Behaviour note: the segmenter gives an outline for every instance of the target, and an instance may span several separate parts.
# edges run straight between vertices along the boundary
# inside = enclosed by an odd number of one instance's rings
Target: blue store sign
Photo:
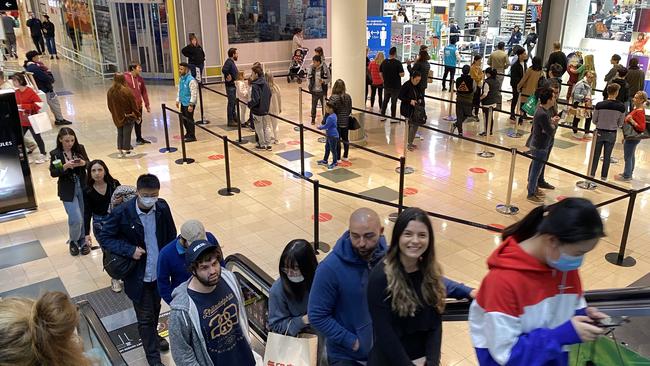
[[[372,16],[367,18],[367,29],[366,33],[367,39],[367,44],[369,48],[369,58],[373,60],[379,51],[383,51],[386,58],[388,57],[388,53],[391,46],[391,17],[384,17]]]

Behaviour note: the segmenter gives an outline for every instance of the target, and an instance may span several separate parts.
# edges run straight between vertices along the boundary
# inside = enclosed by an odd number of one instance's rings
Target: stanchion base
[[[397,218],[399,215],[399,213],[398,212],[394,212],[388,215],[388,217],[389,221],[394,222],[396,222]]]
[[[172,153],[177,151],[178,149],[174,147],[166,148],[167,147],[159,149],[160,154],[161,153]]]
[[[632,267],[636,265],[636,261],[633,257],[629,256],[628,256],[624,258],[619,262],[619,253],[613,252],[605,254],[605,259],[612,264],[624,267]]]
[[[500,204],[496,206],[496,211],[502,214],[507,215],[515,215],[519,212],[519,208],[515,206],[502,204]]]
[[[326,142],[326,138],[324,137],[320,137],[319,139],[318,137],[318,142],[320,143],[324,143]]]
[[[249,143],[250,141],[247,140],[242,138],[242,139],[236,141],[237,144],[242,145]]]
[[[444,117],[443,120],[448,121],[456,121],[457,119],[457,117],[449,115],[449,116]]]
[[[210,123],[210,121],[208,120],[199,120],[194,122],[196,123],[194,124],[202,125],[206,125]]]
[[[616,164],[620,161],[619,160],[618,158],[611,157],[610,159],[610,163],[612,164]],[[601,156],[600,159],[600,161],[604,161],[604,157]]]
[[[317,255],[321,253],[318,252],[328,253],[331,249],[330,245],[326,243],[318,241],[318,249],[316,252]],[[316,246],[314,242],[311,242],[312,246],[315,248]]]
[[[411,167],[407,166],[406,166],[404,170],[404,174],[409,175],[407,174],[411,174],[415,172],[415,169]],[[395,168],[395,172],[399,174],[401,173],[401,171],[400,167],[396,167],[398,168]]]
[[[519,138],[523,137],[523,134],[518,131],[509,131],[507,134],[508,137],[513,138]]]
[[[294,131],[299,131],[300,129],[300,128],[296,126],[296,127],[293,128]]]
[[[306,171],[304,173],[304,177],[309,178],[311,178],[313,175],[313,173]],[[298,174],[294,174],[293,176],[292,174],[293,178],[302,178],[302,176]]]
[[[477,156],[484,158],[492,158],[496,155],[492,152],[488,151],[483,151],[479,153],[477,153]]]
[[[175,160],[175,163],[180,165],[185,164],[191,164],[195,162],[195,159],[190,158],[186,158],[184,159],[183,158]]]
[[[219,195],[224,196],[232,196],[235,194],[240,193],[240,189],[233,187],[229,188],[231,189],[226,188],[220,189],[218,192]]]
[[[596,183],[588,181],[578,181],[576,184],[577,187],[582,189],[589,190],[595,190],[598,186]]]

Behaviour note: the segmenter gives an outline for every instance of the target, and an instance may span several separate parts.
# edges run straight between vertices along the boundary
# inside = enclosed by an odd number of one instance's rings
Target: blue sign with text
[[[367,18],[367,31],[366,29],[367,44],[369,48],[369,58],[374,59],[377,53],[382,51],[387,59],[389,50],[391,46],[391,17],[384,17],[372,16]]]

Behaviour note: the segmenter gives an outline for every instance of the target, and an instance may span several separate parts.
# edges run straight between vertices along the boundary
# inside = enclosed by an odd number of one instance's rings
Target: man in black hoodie
[[[259,141],[255,149],[272,151],[271,141],[272,137],[271,122],[268,115],[270,106],[271,96],[271,90],[266,82],[263,69],[260,65],[255,65],[252,69],[251,81],[252,85],[251,95],[251,99],[248,104],[253,116],[256,133]]]
[[[561,43],[557,40],[554,44],[554,51],[550,54],[545,66],[546,70],[550,70],[551,65],[556,64],[560,65],[562,68],[561,74],[559,75],[560,77],[566,72],[568,65],[568,60],[566,55],[561,49]]]
[[[628,101],[629,97],[629,85],[625,78],[628,72],[627,68],[620,66],[617,71],[614,77],[609,81],[608,85],[614,83],[619,84],[620,88],[616,99],[624,104]],[[603,93],[604,99],[608,99],[608,91],[606,87]]]
[[[458,135],[462,136],[463,132],[462,124],[468,117],[472,116],[473,100],[473,95],[476,87],[473,80],[470,75],[470,65],[464,65],[462,69],[462,75],[456,79],[456,93],[457,95],[456,112],[457,121],[452,124],[451,132],[453,133],[456,128],[458,129]]]

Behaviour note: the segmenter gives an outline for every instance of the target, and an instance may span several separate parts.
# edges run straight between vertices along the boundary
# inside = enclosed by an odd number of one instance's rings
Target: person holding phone
[[[86,165],[89,159],[84,147],[77,140],[75,132],[70,128],[64,127],[59,130],[57,137],[57,147],[50,152],[51,161],[49,169],[51,177],[58,178],[58,186],[57,193],[63,204],[68,217],[69,235],[69,251],[72,256],[76,256],[80,253],[84,255],[90,254],[90,248],[85,239],[84,220],[84,202],[83,191],[86,185]]]

